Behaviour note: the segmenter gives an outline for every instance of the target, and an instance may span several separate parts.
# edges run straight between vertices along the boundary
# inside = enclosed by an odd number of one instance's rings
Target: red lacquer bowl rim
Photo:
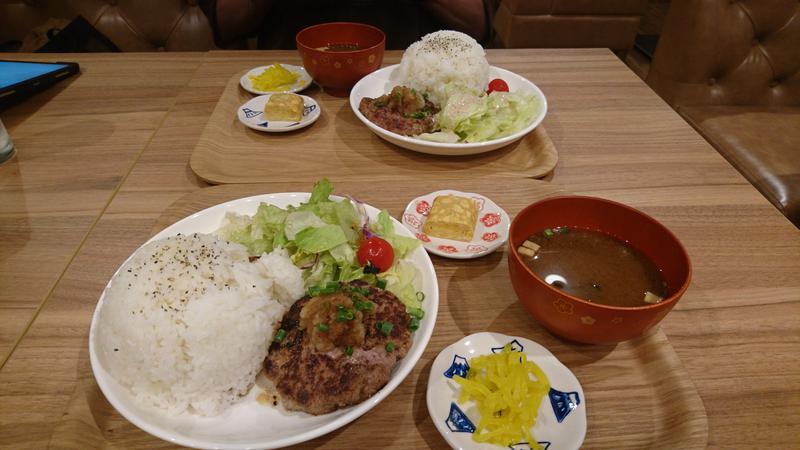
[[[549,291],[567,299],[583,305],[601,310],[621,312],[626,311],[642,311],[665,308],[676,302],[687,290],[692,278],[692,266],[688,253],[682,243],[672,231],[651,216],[637,209],[615,201],[597,197],[573,195],[549,197],[527,206],[516,215],[512,221],[509,233],[509,247],[517,263],[522,266],[527,275],[533,277]],[[687,276],[681,287],[661,302],[651,305],[627,307],[613,306],[590,302],[562,291],[548,284],[532,271],[522,260],[513,242],[520,219],[531,211],[545,203],[564,200],[584,200],[601,203],[625,209],[653,223],[675,242],[686,263],[687,271]]]
[[[298,32],[295,39],[296,45],[304,50],[327,54],[334,54],[349,55],[374,50],[385,45],[386,37],[385,33],[380,29],[372,25],[356,22],[327,22],[325,23],[315,24],[307,27]],[[321,50],[311,47],[302,42],[301,41],[301,35],[316,28],[324,26],[333,26],[336,25],[346,25],[367,28],[377,31],[381,37],[378,43],[366,48],[347,51],[341,51],[333,52]]]

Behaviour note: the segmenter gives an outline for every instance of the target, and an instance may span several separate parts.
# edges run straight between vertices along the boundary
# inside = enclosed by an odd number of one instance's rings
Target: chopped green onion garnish
[[[386,351],[390,353],[394,351],[395,347],[395,344],[391,341],[387,343],[385,347]]]
[[[337,305],[336,320],[338,322],[344,322],[352,320],[355,318],[353,311],[342,306],[343,305]]]
[[[279,329],[276,333],[274,339],[274,341],[279,343],[283,341],[286,336],[287,332],[283,329]]]
[[[331,294],[339,291],[341,288],[340,282],[332,281],[320,286],[313,286],[308,288],[307,295],[311,297],[319,296],[321,294]]]
[[[559,233],[564,234],[568,234],[570,231],[569,227],[563,226],[559,228]]]
[[[386,280],[378,278],[375,283],[376,286],[381,289],[385,289],[387,284]]]
[[[410,323],[409,328],[412,330],[416,330],[418,329],[420,324],[420,320],[415,317],[412,317]]]
[[[348,356],[352,356],[353,352],[353,348],[350,346],[346,346],[344,350],[344,354]]]
[[[424,301],[425,297],[425,296],[424,292],[420,291],[419,290],[416,294],[417,299],[421,302]]]
[[[308,288],[307,295],[310,297],[315,297],[319,295],[320,295],[320,288],[317,286],[313,286]]]
[[[362,311],[368,311],[372,310],[374,306],[372,302],[368,301],[355,300],[354,302],[354,306],[357,310]]]
[[[370,288],[364,287],[365,288],[355,287],[353,290],[353,292],[360,294],[364,296],[368,296],[370,292],[369,289]]]
[[[327,324],[323,323],[319,323],[317,326],[317,329],[322,332],[326,332],[329,330],[329,326]]]
[[[419,111],[412,114],[411,115],[412,118],[417,119],[424,119],[426,115],[424,112]]]
[[[391,335],[390,334],[393,328],[393,324],[389,322],[376,322],[376,327],[379,331],[379,332],[385,336]]]
[[[553,236],[554,234],[553,230],[549,228],[548,228],[544,230],[543,234],[547,237],[549,238]]]
[[[425,317],[424,316],[424,311],[420,308],[412,308],[408,310],[408,312],[411,316],[420,320]]]
[[[368,274],[376,274],[380,272],[380,271],[377,267],[373,265],[371,261],[368,261],[367,265],[363,267],[363,273]]]

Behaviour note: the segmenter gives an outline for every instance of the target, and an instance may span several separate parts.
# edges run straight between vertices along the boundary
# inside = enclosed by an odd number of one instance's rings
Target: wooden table
[[[106,446],[90,429],[62,440],[61,418],[70,414],[86,362],[88,328],[98,296],[116,267],[148,237],[159,215],[180,197],[205,187],[188,168],[189,157],[222,89],[233,72],[274,60],[297,62],[296,53],[212,52],[206,54],[0,55],[4,58],[77,60],[84,74],[0,115],[20,150],[16,158],[0,166],[0,354],[10,354],[0,370],[0,446],[11,448],[92,448]],[[703,399],[709,422],[708,445],[717,448],[793,448],[800,439],[800,233],[679,117],[607,50],[491,50],[489,61],[515,71],[536,69],[534,80],[549,97],[550,110],[544,124],[559,153],[559,162],[550,180],[569,192],[600,196],[628,203],[658,218],[678,235],[690,252],[694,266],[693,284],[683,299],[661,325]],[[141,432],[136,438],[142,447],[167,445]],[[429,446],[442,447],[444,442],[436,435],[423,437]],[[399,53],[389,53],[386,61],[396,61]]]

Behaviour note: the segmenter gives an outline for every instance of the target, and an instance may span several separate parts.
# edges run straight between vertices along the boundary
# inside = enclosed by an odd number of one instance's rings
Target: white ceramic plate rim
[[[478,149],[491,146],[496,148],[505,144],[514,142],[535,129],[543,120],[546,115],[548,107],[547,99],[539,87],[525,78],[510,71],[494,66],[490,66],[490,78],[507,78],[516,77],[524,81],[525,88],[535,93],[542,101],[541,109],[528,126],[521,130],[511,135],[489,141],[472,143],[444,143],[428,141],[421,139],[402,135],[383,129],[366,118],[358,109],[362,97],[358,94],[365,85],[376,83],[385,77],[387,80],[391,78],[391,74],[400,64],[385,67],[366,76],[357,82],[352,89],[349,97],[351,109],[358,118],[375,133],[392,138],[394,140],[407,143],[412,145],[438,149],[448,149],[459,150]],[[459,153],[451,153],[455,156]]]
[[[478,444],[468,437],[469,446],[459,442],[468,434],[452,432],[444,426],[441,411],[434,403],[445,398],[450,402],[458,403],[456,393],[448,394],[449,388],[443,388],[443,372],[450,366],[457,349],[470,346],[477,342],[489,346],[501,346],[514,340],[523,344],[525,353],[544,370],[549,379],[551,386],[557,389],[567,388],[578,392],[581,401],[577,408],[570,412],[563,425],[556,426],[573,426],[570,431],[579,433],[570,435],[577,437],[575,449],[579,449],[584,441],[587,429],[586,407],[586,396],[576,376],[546,348],[532,340],[517,336],[509,336],[501,333],[489,332],[480,332],[466,336],[445,348],[437,355],[432,364],[426,392],[426,402],[429,414],[436,428],[451,447],[455,449],[473,448],[490,450],[494,449],[509,448],[490,444]],[[564,375],[557,377],[547,366],[554,367]],[[550,450],[566,450],[562,447],[550,446]],[[470,358],[485,353],[470,353]]]
[[[406,228],[414,234],[414,228],[406,218],[407,214],[416,215],[415,204],[420,201],[429,198],[431,206],[436,197],[442,195],[455,195],[468,198],[477,197],[483,199],[490,209],[498,211],[501,219],[496,228],[491,228],[491,231],[497,231],[499,236],[495,241],[488,243],[480,239],[482,226],[480,225],[481,213],[478,217],[472,241],[466,242],[440,238],[428,235],[430,242],[420,241],[427,251],[436,255],[453,259],[472,259],[484,256],[492,253],[502,246],[508,239],[511,220],[506,211],[490,199],[482,194],[457,191],[448,189],[431,192],[411,200],[406,207],[401,219]],[[478,244],[486,246],[486,250],[480,252],[470,253],[461,252],[457,253],[448,253],[438,249],[438,245],[448,245],[459,247]]]
[[[247,118],[244,109],[247,108],[253,110],[260,111],[262,115],[264,106],[269,99],[273,94],[265,94],[251,99],[243,104],[237,110],[237,117],[241,123],[247,127],[257,131],[266,132],[286,132],[306,127],[312,124],[319,118],[321,113],[319,105],[313,98],[303,95],[297,94],[303,99],[304,107],[304,114],[299,122],[283,121],[268,121],[273,126],[264,127]],[[307,114],[305,114],[305,108],[314,108]]]
[[[366,413],[388,396],[411,372],[426,348],[434,329],[438,310],[438,283],[434,267],[427,253],[420,247],[407,257],[416,261],[421,278],[421,285],[426,297],[423,306],[425,316],[419,329],[415,332],[412,346],[405,358],[396,365],[388,383],[370,398],[360,404],[328,414],[332,417],[321,426],[284,438],[271,440],[267,437],[253,442],[228,443],[194,438],[145,420],[122,403],[123,397],[129,402],[130,396],[108,373],[102,365],[96,352],[95,341],[98,314],[111,280],[107,284],[97,303],[92,319],[89,336],[89,353],[91,366],[98,385],[110,403],[129,421],[146,432],[169,442],[195,448],[222,449],[226,450],[279,448],[303,442],[324,435],[349,423]],[[189,216],[169,226],[144,243],[181,233],[209,233],[215,230],[225,212],[232,211],[242,214],[253,214],[261,202],[276,204],[280,206],[299,203],[308,200],[310,193],[290,192],[258,195],[233,200],[210,207]],[[393,218],[396,232],[409,237],[413,237],[400,222]],[[371,219],[380,211],[369,205],[364,204]],[[255,385],[246,398],[239,403],[254,399]],[[209,222],[215,217],[220,218],[213,225]],[[135,250],[120,267],[133,257]],[[332,195],[331,199],[342,200],[339,196]],[[160,412],[147,408],[151,412]],[[112,278],[117,275],[119,267]]]
[[[272,65],[261,66],[251,69],[240,78],[240,86],[247,91],[253,94],[258,95],[277,93],[294,93],[302,91],[311,85],[312,79],[303,66],[280,63],[285,69],[297,73],[299,76],[297,81],[293,84],[291,88],[285,91],[262,91],[254,88],[248,77],[251,75],[256,76],[261,74],[261,73]]]

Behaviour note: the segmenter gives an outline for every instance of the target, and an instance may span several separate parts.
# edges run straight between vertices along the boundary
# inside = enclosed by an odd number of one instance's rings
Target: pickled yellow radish
[[[286,91],[290,89],[292,85],[296,82],[299,76],[298,74],[287,69],[278,63],[274,63],[257,76],[249,75],[248,77],[252,83],[254,89],[261,91]]]
[[[530,443],[532,449],[541,448],[530,432],[535,425],[540,404],[547,395],[550,388],[549,381],[543,371],[533,361],[529,361],[526,354],[512,350],[510,345],[506,345],[501,352],[476,357],[469,360],[470,369],[466,378],[456,376],[452,377],[462,388],[459,399],[459,404],[474,400],[480,415],[473,437],[475,441],[507,446],[524,441]]]

